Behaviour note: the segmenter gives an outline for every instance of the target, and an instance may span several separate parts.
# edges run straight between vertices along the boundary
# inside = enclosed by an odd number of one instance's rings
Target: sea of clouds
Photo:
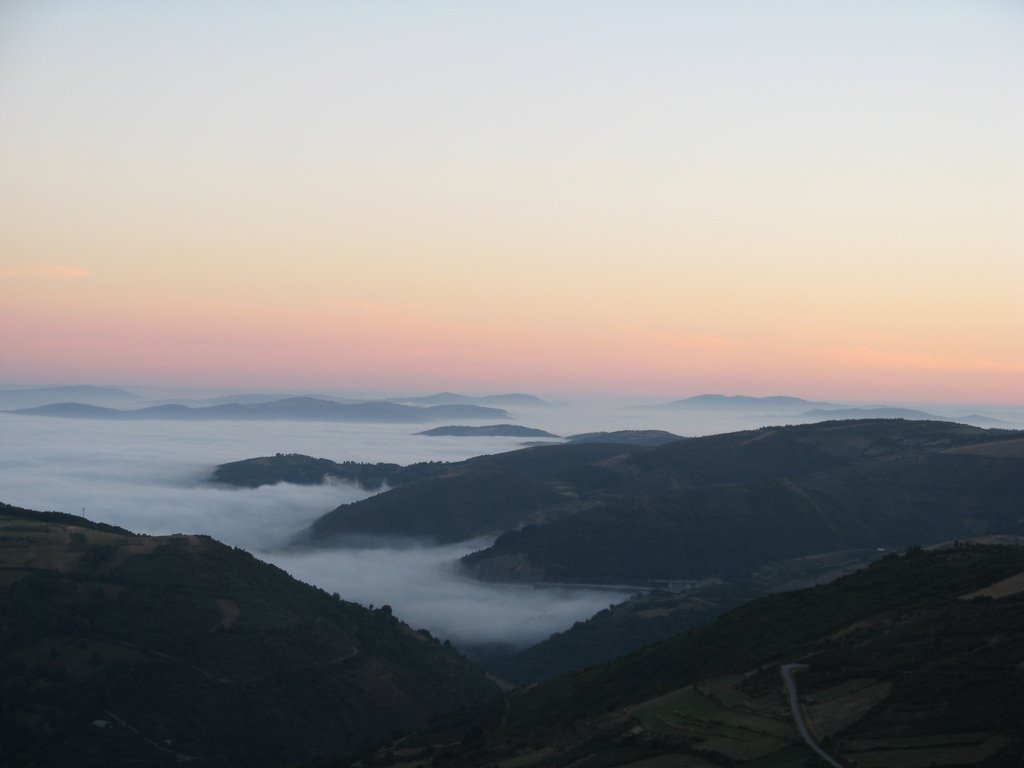
[[[521,441],[511,438],[443,438],[414,435],[422,426],[272,422],[93,421],[0,414],[0,501],[31,509],[65,511],[146,534],[201,533],[246,549],[286,570],[297,578],[366,605],[390,605],[401,619],[458,643],[500,642],[519,646],[536,642],[624,598],[627,593],[580,589],[551,589],[485,584],[460,575],[457,558],[490,543],[482,540],[440,547],[423,544],[381,545],[368,549],[296,550],[287,546],[291,537],[327,511],[371,494],[344,482],[310,486],[283,484],[242,490],[208,483],[210,471],[219,463],[278,453],[300,453],[337,460],[412,462],[426,460],[457,461],[474,455],[514,449]]]
[[[238,489],[209,483],[209,474],[217,464],[276,453],[299,453],[332,459],[406,464],[426,460],[458,461],[476,455],[519,449],[520,438],[431,437],[414,434],[425,426],[272,421],[256,422],[95,421],[0,414],[0,501],[32,509],[65,511],[146,534],[201,533],[248,550],[305,581],[364,605],[390,605],[402,620],[464,645],[484,643],[531,644],[628,596],[626,592],[486,584],[464,577],[457,568],[458,558],[489,543],[481,540],[444,546],[383,544],[361,549],[299,550],[288,547],[291,537],[327,511],[370,495],[367,491],[342,483],[307,486],[281,484],[253,489]],[[792,423],[794,417],[765,414],[682,413],[639,407],[627,402],[589,400],[566,406],[515,411],[509,420],[562,435],[599,430],[659,428],[690,436],[777,423]]]

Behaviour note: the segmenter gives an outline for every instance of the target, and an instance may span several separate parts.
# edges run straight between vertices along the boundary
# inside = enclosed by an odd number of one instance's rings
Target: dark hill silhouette
[[[405,466],[388,463],[335,462],[324,458],[315,458],[299,454],[277,454],[271,457],[259,457],[218,465],[211,474],[210,481],[240,487],[256,487],[284,482],[302,485],[319,485],[329,478],[355,484],[367,490],[378,490],[385,485],[393,487],[444,472],[447,465],[442,462],[426,462]]]

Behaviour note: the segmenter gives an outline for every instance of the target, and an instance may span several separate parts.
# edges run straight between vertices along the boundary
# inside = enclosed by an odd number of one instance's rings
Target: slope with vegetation
[[[482,701],[497,694],[495,686],[451,648],[399,622],[386,607],[372,611],[299,582],[246,553],[201,536],[143,536],[69,515],[33,512],[4,505],[0,508],[0,764],[28,766],[155,765],[186,760],[197,766],[277,766],[357,751],[400,729],[424,726],[432,715]]]
[[[494,645],[466,650],[473,659],[506,680],[519,684],[533,683],[561,673],[575,671],[609,661],[686,630],[707,624],[718,616],[751,600],[765,595],[827,583],[868,566],[884,554],[872,550],[847,550],[770,563],[749,574],[736,576],[727,582],[714,578],[701,581],[665,582],[658,588],[639,593],[621,603],[611,605],[593,616],[526,649],[509,648]]]

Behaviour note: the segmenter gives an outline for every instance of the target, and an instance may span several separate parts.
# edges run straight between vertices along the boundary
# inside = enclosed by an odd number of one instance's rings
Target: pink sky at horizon
[[[712,392],[850,401],[1024,403],[1024,17],[1022,9],[1000,2],[869,3],[827,8],[792,0],[765,9],[745,2],[602,4],[307,4],[208,5],[199,2],[39,4],[15,1],[0,11],[0,382],[17,384],[94,383],[329,390],[617,393],[673,397]]]

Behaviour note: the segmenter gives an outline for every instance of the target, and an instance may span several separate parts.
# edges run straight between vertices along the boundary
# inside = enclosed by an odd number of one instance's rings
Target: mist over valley
[[[524,645],[538,641],[628,596],[629,591],[598,591],[576,588],[534,590],[529,587],[490,584],[469,578],[458,564],[461,557],[490,546],[503,529],[473,532],[470,539],[437,546],[428,535],[415,539],[383,537],[321,552],[294,548],[295,536],[336,507],[369,498],[375,492],[332,479],[311,486],[280,483],[242,489],[208,481],[214,467],[252,457],[294,453],[340,461],[411,465],[420,462],[455,462],[478,456],[520,449],[524,438],[481,434],[474,427],[471,441],[456,435],[430,435],[407,425],[280,420],[231,422],[95,421],[0,414],[5,437],[0,472],[6,502],[28,508],[70,512],[146,534],[201,533],[256,553],[306,581],[364,604],[389,605],[411,622],[460,643],[497,642]],[[530,405],[512,410],[517,423],[592,440],[596,430],[622,431],[624,445],[656,429],[654,444],[682,435],[687,436],[800,421],[805,402],[792,399],[740,399],[738,412],[723,406],[730,399],[712,398],[713,406],[701,409],[697,398],[686,409],[639,407],[629,399],[582,399],[556,407],[519,397]],[[998,411],[1001,421],[1014,414]],[[109,390],[97,390],[107,400]]]
[[[73,578],[100,579],[91,604],[64,595],[66,613],[95,629],[82,635],[75,650],[51,651],[48,658],[53,671],[77,664],[75,653],[87,653],[110,690],[121,691],[117,644],[109,644],[108,631],[137,649],[140,641],[122,626],[159,621],[119,600],[97,615],[99,596],[127,587],[142,594],[164,594],[178,622],[167,636],[198,623],[216,621],[191,583],[200,573],[219,613],[214,632],[229,632],[244,617],[240,645],[297,631],[294,650],[282,647],[263,663],[294,671],[268,687],[253,717],[276,715],[260,735],[271,751],[249,757],[253,764],[320,745],[329,752],[379,742],[392,724],[423,728],[426,709],[475,703],[497,694],[475,663],[516,684],[543,683],[554,676],[626,658],[657,641],[683,636],[769,593],[825,584],[868,566],[921,534],[929,541],[991,532],[990,541],[1024,541],[1024,519],[1016,520],[1006,495],[1019,493],[1022,434],[935,421],[810,419],[802,401],[711,398],[712,407],[638,405],[634,401],[586,399],[556,406],[511,407],[507,424],[425,431],[412,424],[341,422],[335,420],[102,420],[1,413],[0,480],[7,504],[85,517],[39,523],[0,518],[0,545],[36,540],[27,563],[60,563],[63,558],[82,558]],[[146,730],[176,734],[180,754],[210,753],[209,743],[188,726],[180,709],[227,694],[238,675],[263,686],[248,666],[254,651],[233,651],[234,663],[226,662],[224,643],[235,635],[146,652],[158,665],[134,661],[133,679],[160,686],[160,663],[222,681],[206,695],[198,687],[153,710],[158,697],[137,699],[132,707],[153,712]],[[328,638],[316,628],[323,614],[296,624],[292,607],[238,586],[235,570],[276,567],[313,587],[290,598],[311,605],[334,596],[346,613],[342,638]],[[417,705],[374,704],[382,663],[416,693]],[[426,644],[419,652],[437,655],[435,674],[444,676],[428,683],[416,654],[381,645],[384,627]],[[61,711],[92,711],[89,679],[71,678],[48,705]],[[366,723],[318,732],[324,714],[369,696]],[[276,698],[330,679],[336,688],[316,694],[323,706],[302,715]],[[297,742],[283,734],[284,723],[294,716],[315,730]],[[859,520],[899,485],[898,506],[883,504],[866,529]],[[122,718],[132,685],[115,695],[115,710],[103,718]],[[146,535],[141,545],[120,537],[123,529]],[[944,500],[930,499],[930,484],[945,484]],[[903,469],[892,476],[887,457],[904,457]],[[1021,412],[988,411],[1003,424]],[[274,574],[248,576],[255,588]],[[70,649],[58,636],[38,641]],[[929,504],[934,521],[915,516]]]

